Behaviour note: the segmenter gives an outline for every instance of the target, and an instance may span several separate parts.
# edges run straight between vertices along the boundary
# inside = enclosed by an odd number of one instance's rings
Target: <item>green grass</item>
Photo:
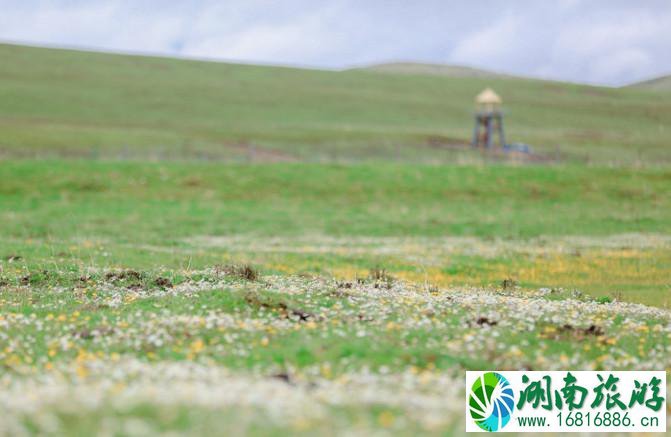
[[[21,256],[22,275],[56,265],[143,268],[202,268],[224,262],[251,262],[267,272],[286,273],[306,272],[352,278],[378,264],[413,282],[429,280],[438,285],[497,286],[509,276],[526,288],[553,287],[576,288],[594,295],[614,295],[632,301],[668,306],[670,256],[666,236],[671,232],[671,174],[668,170],[576,167],[444,166],[382,164],[354,165],[284,164],[246,165],[242,164],[168,163],[157,164],[54,161],[29,162],[5,162],[0,168],[0,211],[3,251],[0,257]]]
[[[520,238],[548,235],[603,235],[637,232],[668,233],[671,229],[671,173],[667,170],[640,170],[574,167],[445,166],[272,164],[262,165],[98,163],[57,161],[27,162],[3,163],[0,170],[4,236],[19,238],[55,238],[90,237],[113,238],[117,241],[155,243],[199,235],[224,235],[251,234],[268,237],[313,234],[341,236],[464,236]]]
[[[635,163],[652,164],[669,163],[668,145],[671,138],[671,101],[662,94],[632,88],[612,89],[524,79],[453,77],[350,71],[338,72],[252,66],[0,45],[0,153],[16,157],[57,157],[114,158],[268,160],[360,160],[447,161],[480,159],[472,153],[448,145],[471,140],[473,97],[486,86],[492,86],[504,97],[509,142],[526,141],[542,154],[572,161],[627,164]]]
[[[464,430],[461,386],[465,369],[671,369],[671,174],[669,157],[671,102],[663,93],[637,88],[612,89],[511,78],[479,78],[365,71],[336,72],[250,66],[0,45],[0,158],[0,200],[0,436],[32,434],[88,435],[207,434],[374,434],[383,429],[396,435],[451,434]],[[494,164],[476,152],[448,145],[469,141],[473,95],[490,84],[505,98],[509,140],[531,142],[538,153],[565,163],[552,165]]]
[[[616,370],[669,367],[669,312],[581,297],[511,291],[429,290],[384,279],[363,278],[354,282],[337,282],[327,278],[263,276],[251,282],[214,269],[186,272],[168,279],[165,271],[71,271],[60,269],[34,280],[29,288],[9,283],[0,291],[1,325],[0,354],[5,395],[0,401],[8,413],[3,425],[38,433],[47,429],[59,433],[86,432],[91,429],[117,429],[130,420],[136,426],[198,434],[198,430],[226,426],[239,427],[252,435],[327,429],[337,433],[393,427],[398,434],[441,433],[463,428],[462,411],[453,405],[464,397],[455,389],[463,378],[463,369],[509,369],[532,368]],[[156,278],[163,278],[166,285],[156,285]],[[279,402],[281,414],[273,409]]]

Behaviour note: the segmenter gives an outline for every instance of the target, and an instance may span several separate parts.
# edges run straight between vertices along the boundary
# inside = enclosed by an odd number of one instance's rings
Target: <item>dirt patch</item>
[[[105,279],[109,281],[114,282],[125,280],[138,280],[142,279],[142,274],[134,270],[123,270],[116,272],[109,272],[105,275]]]
[[[270,378],[276,379],[286,383],[289,384],[293,384],[293,380],[289,374],[284,372],[274,374],[270,375]]]
[[[200,177],[196,176],[190,176],[186,178],[181,182],[181,186],[192,188],[196,188],[203,187],[204,183],[202,179]]]
[[[593,324],[586,328],[580,328],[574,327],[569,324],[565,324],[560,328],[560,332],[564,332],[581,335],[582,336],[601,336],[605,334],[602,328],[598,326]]]
[[[498,322],[494,320],[490,320],[489,318],[485,317],[481,317],[476,320],[476,324],[480,326],[495,326],[499,323]]]
[[[249,281],[256,281],[259,277],[259,272],[250,265],[226,265],[224,266],[215,266],[214,269],[217,274],[223,274],[240,278]]]
[[[173,288],[173,284],[172,283],[169,279],[163,277],[159,277],[155,279],[153,283],[158,287],[164,289],[169,288]]]
[[[87,340],[91,339],[95,337],[100,337],[109,335],[114,333],[114,328],[106,326],[102,327],[91,329],[86,328],[79,330],[73,331],[72,335],[77,338]]]
[[[274,311],[278,311],[282,317],[286,318],[295,319],[302,322],[320,319],[315,315],[303,310],[289,307],[286,303],[281,301],[277,302],[262,298],[256,293],[249,292],[245,296],[245,301],[251,306],[258,308],[262,308]]]
[[[545,332],[542,336],[549,339],[553,339],[557,340],[562,339],[571,339],[580,341],[590,337],[601,337],[605,335],[603,328],[597,325],[592,324],[585,328],[578,327],[568,324],[564,324],[556,329]]]

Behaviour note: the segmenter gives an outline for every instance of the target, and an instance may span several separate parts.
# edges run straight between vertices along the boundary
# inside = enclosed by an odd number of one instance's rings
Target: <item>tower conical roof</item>
[[[499,95],[494,92],[491,88],[487,88],[477,95],[475,101],[477,104],[488,105],[501,104],[502,100]]]

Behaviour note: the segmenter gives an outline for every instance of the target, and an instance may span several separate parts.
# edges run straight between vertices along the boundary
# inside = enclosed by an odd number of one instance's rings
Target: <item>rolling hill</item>
[[[19,46],[0,43],[0,157],[67,157],[82,158],[275,160],[386,160],[437,161],[471,159],[472,154],[463,145],[468,143],[472,128],[473,97],[486,86],[491,86],[504,98],[508,141],[530,143],[537,152],[573,161],[602,163],[669,162],[671,138],[671,102],[668,98],[635,88],[617,89],[476,74],[411,74],[371,70],[328,71],[247,65]]]
[[[660,77],[651,79],[644,81],[638,82],[628,86],[631,88],[644,89],[655,91],[671,91],[671,75],[668,75]]]
[[[376,64],[358,69],[376,72],[393,73],[419,75],[433,75],[462,78],[464,77],[477,78],[512,78],[513,76],[486,70],[463,66],[440,64],[419,63],[409,62],[394,62],[388,63]]]

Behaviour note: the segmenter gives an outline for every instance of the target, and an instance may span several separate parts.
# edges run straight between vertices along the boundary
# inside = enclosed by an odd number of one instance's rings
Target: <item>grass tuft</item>
[[[236,277],[248,281],[256,281],[260,276],[258,272],[255,268],[248,264],[242,265],[228,265],[221,267],[215,267],[215,271],[222,273],[226,275]]]

